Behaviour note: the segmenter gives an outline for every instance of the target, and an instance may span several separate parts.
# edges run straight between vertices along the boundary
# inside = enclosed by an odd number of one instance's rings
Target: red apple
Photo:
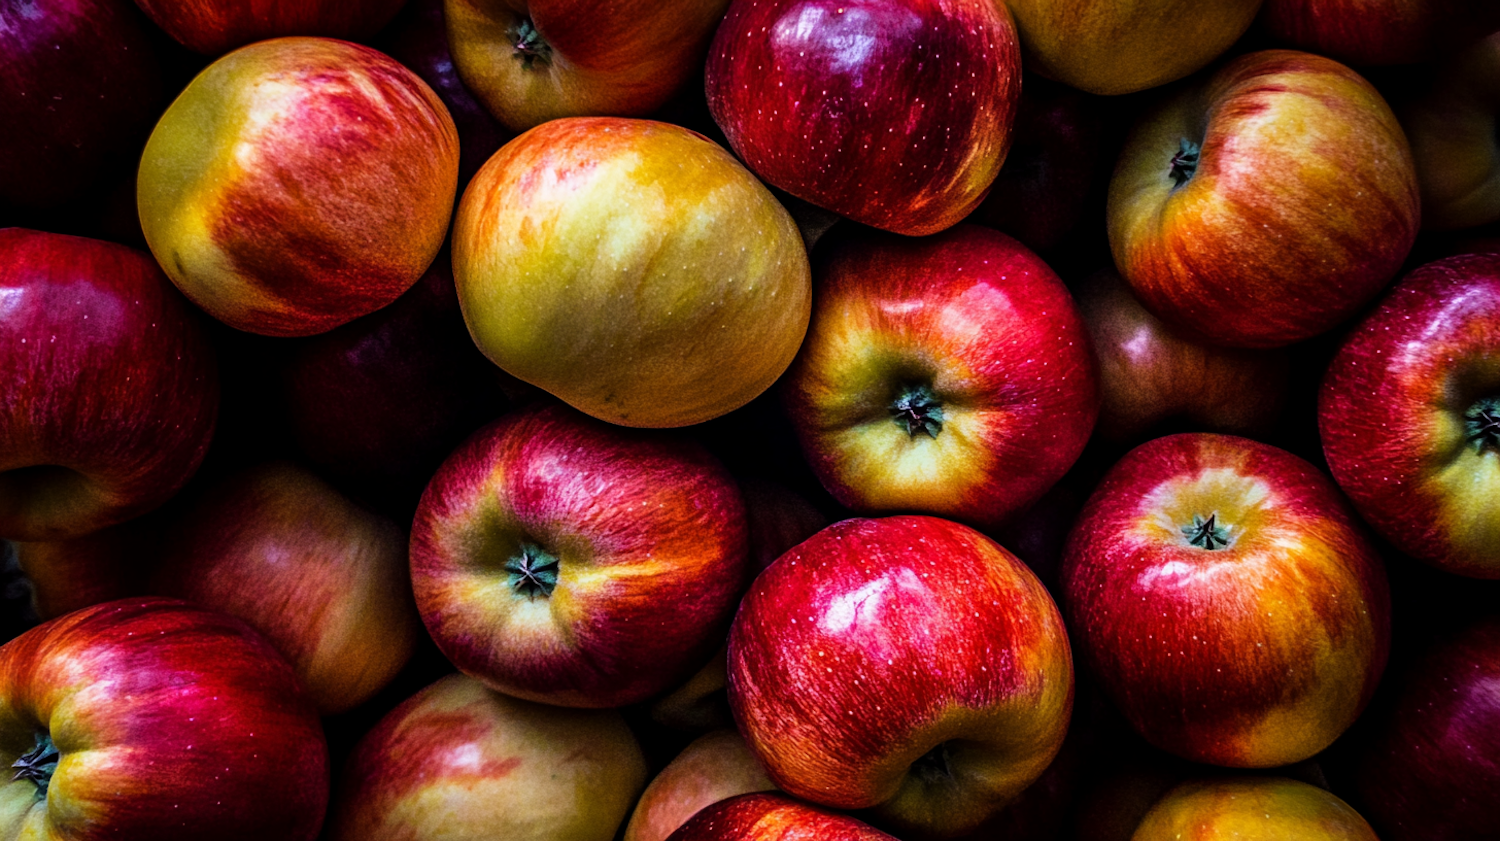
[[[663,841],[698,811],[721,800],[741,794],[774,790],[774,786],[738,731],[725,729],[710,732],[693,741],[654,778],[642,794],[626,827],[622,841]]]
[[[411,536],[411,571],[419,611],[439,649],[462,671],[509,695],[563,706],[610,707],[638,702],[680,683],[705,662],[722,637],[746,578],[746,531],[744,505],[736,483],[709,453],[682,439],[613,427],[551,403],[519,409],[479,431],[449,457],[433,478],[418,507]]]
[[[38,626],[0,648],[0,761],[16,771],[0,809],[0,822],[16,838],[140,841],[262,841],[269,838],[309,841],[318,835],[328,796],[328,755],[320,723],[287,664],[266,641],[237,619],[169,599],[130,599],[90,607]]]
[[[1243,768],[1271,767],[1301,761],[1329,746],[1364,710],[1384,667],[1389,646],[1389,597],[1383,566],[1332,482],[1305,461],[1277,448],[1234,436],[1194,433],[1157,438],[1130,451],[1102,480],[1076,520],[1063,560],[1063,598],[1076,644],[1106,694],[1140,734],[1155,746],[1194,761]]]
[[[902,516],[837,522],[787,552],[758,577],[736,615],[729,641],[729,697],[739,728],[777,786],[795,796],[844,810],[875,807],[874,816],[903,837],[951,836],[973,829],[1007,804],[1040,775],[1061,747],[1074,697],[1072,663],[1060,613],[1036,576],[1011,554],[971,528],[933,517]]]
[[[1020,89],[1020,47],[1006,4],[977,0],[734,0],[715,36],[706,66],[706,93],[713,117],[738,155],[764,180],[792,195],[865,224],[903,234],[929,234],[948,228],[969,214],[984,197],[1006,157]]]
[[[1069,292],[1047,265],[1015,240],[994,230],[965,225],[922,240],[864,231],[826,242],[816,254],[817,300],[808,336],[783,386],[784,400],[805,454],[818,478],[839,502],[860,513],[922,510],[990,528],[1038,498],[1076,461],[1088,439],[1098,409],[1097,380],[1087,334]]]
[[[1131,837],[1131,841],[1177,841],[1187,836],[1197,841],[1362,841],[1379,841],[1370,826],[1353,808],[1328,791],[1300,781],[1275,777],[1243,777],[1192,781],[1177,786],[1154,805]]]
[[[404,0],[135,0],[153,21],[180,43],[197,52],[216,56],[252,42],[285,36],[321,36],[361,39],[371,36],[388,22],[402,6]]]
[[[147,254],[122,246],[89,239],[17,229],[0,229],[0,384],[0,537],[18,540],[57,540],[80,536],[144,513],[169,499],[195,472],[212,437],[218,403],[218,378],[213,352],[196,318]]]
[[[1273,37],[1289,46],[1323,55],[1355,65],[1405,64],[1425,60],[1432,47],[1438,25],[1445,13],[1457,8],[1459,0],[1266,0],[1261,15],[1265,30]]]
[[[1318,405],[1319,426],[1330,471],[1365,519],[1402,551],[1452,573],[1483,578],[1500,578],[1500,422],[1500,253],[1452,257],[1422,266],[1402,279],[1346,339],[1327,370]]]
[[[51,619],[92,605],[147,593],[144,571],[150,569],[161,552],[161,526],[166,512],[160,511],[68,540],[14,543],[17,562],[30,585],[33,606],[39,619]]]
[[[162,116],[144,150],[138,176],[138,205],[145,238],[168,275],[197,305],[236,329],[276,336],[307,335],[325,331],[390,303],[420,278],[440,250],[452,210],[457,178],[458,144],[456,129],[441,101],[419,77],[386,55],[355,44],[323,38],[281,38],[248,46],[216,61],[196,77]]]
[[[1402,124],[1410,139],[1420,184],[1424,227],[1438,230],[1474,227],[1500,220],[1500,111],[1500,32],[1495,33],[1447,59],[1401,110]]]
[[[611,841],[646,781],[647,768],[638,743],[616,711],[572,710],[544,706],[502,695],[463,675],[450,675],[429,686],[385,716],[359,743],[347,763],[333,804],[329,841],[404,841],[445,838],[521,838]]]
[[[1419,220],[1417,180],[1408,143],[1388,105],[1368,82],[1341,64],[1312,54],[1285,50],[1269,50],[1240,56],[1197,85],[1173,95],[1136,124],[1117,163],[1108,198],[1109,237],[1117,268],[1147,309],[1186,334],[1219,344],[1252,347],[1283,346],[1325,331],[1354,314],[1392,279],[1414,242]]]
[[[823,841],[896,841],[893,837],[866,825],[854,818],[805,804],[779,794],[751,793],[722,800],[702,810],[669,837],[667,841],[800,841],[805,838]]]

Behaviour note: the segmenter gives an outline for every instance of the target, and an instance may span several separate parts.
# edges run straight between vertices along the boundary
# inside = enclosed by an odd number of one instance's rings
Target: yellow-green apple
[[[110,164],[129,158],[145,135],[165,98],[159,62],[138,11],[126,0],[35,0],[23,3],[7,3],[0,10],[0,113],[4,113],[6,128],[0,135],[0,202],[28,206],[57,206],[81,192]]]
[[[0,374],[0,537],[25,541],[73,538],[137,516],[165,502],[195,473],[212,438],[218,405],[218,374],[213,352],[196,314],[180,297],[147,254],[124,246],[89,239],[13,228],[0,230]]]
[[[137,5],[159,26],[181,44],[197,52],[216,56],[252,42],[287,36],[320,36],[355,39],[369,38],[388,22],[403,5],[404,0],[136,0]]]
[[[328,755],[321,724],[288,665],[265,640],[239,620],[171,599],[126,599],[85,608],[41,625],[0,647],[0,761],[14,770],[0,803],[0,821],[10,838],[145,841],[170,838],[176,841],[310,841],[318,835],[328,799]]]
[[[1131,837],[1131,841],[1176,841],[1188,836],[1197,841],[1363,841],[1378,841],[1377,836],[1363,817],[1336,795],[1308,783],[1280,777],[1239,777],[1190,781],[1175,787],[1153,806]]]
[[[1433,642],[1392,687],[1393,703],[1372,722],[1356,768],[1356,786],[1363,809],[1387,841],[1477,841],[1496,837],[1495,805],[1500,796],[1500,692],[1500,617],[1491,614]]]
[[[574,710],[546,706],[502,695],[463,675],[447,675],[395,708],[361,739],[345,766],[333,801],[329,841],[412,841],[416,839],[557,839],[561,841],[611,841],[645,784],[648,770],[638,742],[618,712],[606,710]]]
[[[684,748],[647,786],[636,804],[621,841],[663,841],[702,808],[740,794],[775,790],[774,786],[740,734],[732,729],[720,729],[703,735]]]
[[[1059,750],[1068,725],[1073,697],[1072,661],[1061,615],[1038,578],[1007,550],[967,526],[929,516],[898,516],[881,519],[852,519],[833,524],[784,554],[759,576],[742,602],[731,629],[728,657],[730,703],[741,732],[777,787],[795,796],[840,809],[874,808],[873,818],[904,838],[956,835],[971,830],[1005,806],[1040,775]]]
[[[235,474],[202,494],[194,506],[169,528],[162,559],[152,576],[152,592],[182,598],[241,618],[266,636],[292,665],[312,701],[323,715],[346,711],[371,697],[395,676],[410,657],[422,632],[412,599],[406,560],[406,535],[398,525],[357,506],[308,471],[288,462],[276,462]]]
[[[1285,350],[1227,348],[1184,337],[1146,310],[1114,270],[1103,270],[1089,277],[1076,289],[1079,307],[1089,332],[1098,361],[1101,404],[1096,433],[1111,441],[1131,441],[1168,420],[1180,418],[1207,431],[1247,434],[1268,432],[1280,416],[1288,388],[1290,358]]]
[[[734,0],[715,35],[706,66],[706,92],[711,114],[735,151],[759,177],[794,196],[864,224],[904,234],[930,234],[954,225],[980,204],[1005,159],[1021,86],[1020,49],[1007,5],[989,0]]]
[[[1009,236],[980,226],[965,225],[919,240],[861,229],[823,243],[816,253],[817,300],[807,338],[781,389],[804,453],[821,482],[840,503],[858,512],[923,511],[990,528],[1039,497],[1076,461],[1088,439],[1098,411],[1097,376],[1085,326],[1065,285],[1041,259]]]
[[[1318,423],[1329,470],[1367,522],[1404,552],[1449,572],[1480,578],[1500,578],[1500,253],[1452,256],[1420,267],[1403,278],[1346,338],[1326,372],[1319,398]]]
[[[1389,595],[1383,565],[1332,481],[1301,459],[1275,447],[1235,436],[1191,432],[1155,439],[1132,450],[1111,468],[1079,514],[1064,550],[1062,588],[1075,644],[1104,691],[1135,729],[1153,745],[1193,761],[1243,768],[1275,767],[1307,759],[1332,743],[1363,711],[1385,666],[1389,645]]]
[[[415,515],[410,544],[411,573],[420,614],[437,645],[459,669],[500,691],[539,702],[580,707],[613,707],[641,701],[679,684],[704,663],[720,641],[746,577],[746,526],[743,500],[733,479],[707,451],[683,438],[607,425],[551,401],[514,411],[477,432],[445,461],[425,491]]]
[[[459,206],[453,237],[454,274],[466,323],[479,349],[502,369],[595,417],[626,426],[671,427],[700,423],[740,407],[768,388],[790,363],[806,331],[811,295],[807,257],[795,223],[768,190],[724,149],[688,129],[653,121],[597,117],[557,119],[531,130],[502,147],[471,182]]]
[[[1177,80],[1208,64],[1232,45],[1251,26],[1262,0],[1217,0],[1211,4],[1191,0],[1007,0],[1025,51],[1027,69],[1094,94],[1126,94]]]
[[[1375,297],[1394,276],[1412,246],[1419,223],[1418,187],[1411,151],[1400,126],[1377,89],[1344,65],[1312,54],[1287,50],[1268,50],[1239,56],[1204,80],[1171,96],[1136,124],[1117,163],[1108,196],[1108,233],[1117,268],[1149,311],[1186,333],[1220,344],[1263,348],[1289,344],[1333,328]]]
[[[513,131],[524,131],[552,119],[581,116],[641,116],[656,110],[700,71],[709,42],[730,0],[618,0],[604,4],[577,0],[444,0],[449,42],[458,74],[497,119]]]
[[[452,118],[426,83],[395,60],[368,47],[326,38],[292,37],[259,42],[218,59],[195,78],[162,115],[142,154],[137,184],[138,209],[147,243],[167,274],[194,303],[236,329],[276,336],[307,335],[325,331],[390,303],[418,280],[437,254],[447,230],[457,184],[458,140]]]
[[[856,818],[813,806],[776,793],[749,793],[719,801],[701,810],[668,837],[668,841],[797,841],[816,838],[820,841],[897,841],[893,837],[865,824]]]
[[[1410,141],[1420,185],[1424,228],[1453,229],[1480,226],[1500,219],[1500,32],[1496,32],[1449,58],[1417,93],[1402,104],[1401,119]]]

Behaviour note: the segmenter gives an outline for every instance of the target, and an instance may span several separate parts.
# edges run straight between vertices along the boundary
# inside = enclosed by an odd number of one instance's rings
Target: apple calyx
[[[508,32],[513,48],[513,56],[521,61],[524,70],[532,70],[538,61],[544,66],[550,64],[552,48],[541,35],[529,17],[523,17],[520,22],[512,26]]]
[[[1465,423],[1466,441],[1474,446],[1477,453],[1483,453],[1487,448],[1500,453],[1500,397],[1488,397],[1476,401],[1465,413]]]
[[[935,440],[942,428],[944,415],[941,402],[926,384],[905,386],[891,404],[889,411],[897,425],[902,427],[914,440],[920,432]]]
[[[529,541],[522,541],[518,553],[507,559],[504,568],[510,575],[510,584],[515,591],[531,600],[539,595],[545,598],[550,596],[558,581],[559,562],[557,558]]]
[[[1187,538],[1190,545],[1207,550],[1215,550],[1228,547],[1229,541],[1228,528],[1216,523],[1216,513],[1210,515],[1206,520],[1195,514],[1191,525],[1182,527],[1181,532]]]
[[[50,783],[60,758],[60,754],[47,733],[37,733],[36,744],[32,750],[19,757],[11,766],[17,771],[12,778],[12,782],[24,779],[31,781],[36,785],[39,796],[45,798]]]
[[[1186,138],[1181,138],[1179,151],[1171,158],[1169,175],[1174,182],[1174,189],[1179,188],[1193,177],[1199,164],[1201,145]]]

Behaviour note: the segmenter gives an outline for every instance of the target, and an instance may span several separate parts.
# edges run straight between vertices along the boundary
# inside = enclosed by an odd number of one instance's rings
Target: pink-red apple
[[[320,36],[355,39],[368,38],[388,22],[402,6],[404,0],[135,0],[153,21],[180,43],[197,52],[217,56],[249,43],[285,36]]]
[[[897,841],[893,837],[871,827],[852,817],[809,805],[779,794],[751,793],[722,800],[700,811],[669,837],[667,841],[799,841],[804,838],[822,841]]]
[[[721,800],[741,794],[775,790],[774,786],[740,734],[736,730],[724,729],[707,733],[691,743],[660,772],[644,790],[625,829],[622,841],[663,841],[698,811]]]

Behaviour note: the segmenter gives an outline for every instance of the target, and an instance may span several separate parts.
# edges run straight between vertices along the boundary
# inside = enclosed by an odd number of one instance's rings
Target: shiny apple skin
[[[195,312],[178,296],[149,255],[127,247],[91,239],[12,228],[0,230],[0,368],[6,374],[0,384],[0,537],[16,540],[58,540],[81,536],[142,514],[165,502],[197,471],[213,435],[218,407],[218,373],[213,350]]]
[[[591,415],[619,425],[656,428],[694,425],[739,408],[766,390],[789,365],[805,333],[812,301],[806,252],[794,221],[767,189],[723,148],[687,129],[656,121],[600,117],[557,119],[522,134],[495,154],[466,189],[455,221],[453,239],[454,276],[467,325],[481,351],[504,370]]]
[[[406,0],[136,0],[137,5],[159,26],[180,43],[194,51],[215,57],[250,43],[286,36],[321,36],[359,40],[371,36],[392,19]]]
[[[1380,841],[1363,817],[1334,794],[1305,782],[1275,777],[1249,777],[1194,781],[1181,784],[1165,795],[1147,814],[1130,841],[1174,841],[1188,836],[1196,841],[1361,841]]]
[[[604,710],[573,710],[545,706],[495,693],[470,677],[455,674],[440,679],[393,710],[362,738],[347,763],[335,797],[328,836],[331,841],[407,841],[434,838],[533,838],[554,841],[611,841],[646,782],[647,767],[638,742],[618,713]]]
[[[894,837],[871,827],[852,817],[809,805],[780,794],[750,793],[720,801],[700,811],[669,837],[667,841],[797,841],[816,838],[820,841],[895,841]]]
[[[441,101],[419,77],[386,55],[367,47],[331,39],[298,37],[259,42],[220,58],[196,77],[163,114],[144,150],[138,175],[137,202],[146,241],[168,275],[193,302],[235,329],[272,336],[300,336],[323,332],[390,303],[422,276],[442,246],[453,207],[459,154],[456,128]]]
[[[1400,125],[1376,89],[1347,67],[1320,56],[1289,50],[1268,50],[1239,56],[1199,84],[1174,95],[1136,123],[1119,158],[1110,187],[1107,212],[1110,243],[1116,266],[1146,308],[1181,331],[1213,343],[1246,347],[1278,347],[1325,332],[1356,313],[1391,281],[1414,243],[1419,223],[1418,185],[1411,152]],[[1172,163],[1185,141],[1201,142],[1200,159],[1192,176],[1177,187]]]
[[[1390,601],[1384,566],[1333,483],[1304,460],[1266,444],[1227,435],[1188,433],[1154,439],[1132,450],[1107,473],[1077,518],[1063,553],[1062,588],[1074,642],[1107,696],[1143,737],[1159,748],[1193,761],[1240,768],[1274,767],[1307,759],[1332,743],[1363,711],[1385,666],[1390,644]],[[1213,514],[1229,544],[1211,550],[1191,543],[1181,530]]]
[[[1500,451],[1489,445],[1480,450],[1466,440],[1465,414],[1479,399],[1500,398],[1500,253],[1455,256],[1419,267],[1401,280],[1347,337],[1327,370],[1319,396],[1318,415],[1323,448],[1331,473],[1366,521],[1402,551],[1448,572],[1477,578],[1500,579]]]
[[[129,599],[92,606],[38,626],[0,648],[0,760],[7,766],[32,747],[39,728],[49,733],[62,757],[43,801],[34,784],[23,780],[9,783],[0,805],[0,825],[8,827],[6,839],[94,839],[200,841],[311,841],[320,830],[328,797],[328,755],[321,724],[288,665],[266,641],[239,620],[170,599]]]
[[[1500,32],[1496,32],[1443,61],[1426,87],[1405,102],[1401,112],[1402,123],[1410,140],[1421,187],[1423,226],[1428,229],[1449,230],[1479,226],[1500,220],[1500,103]]]
[[[1011,237],[979,226],[963,225],[921,240],[865,231],[823,245],[816,254],[817,301],[807,338],[781,389],[806,459],[821,482],[840,503],[859,513],[919,511],[956,519],[983,528],[992,527],[1041,496],[1079,457],[1092,431],[1098,409],[1098,381],[1085,325],[1066,287],[1043,261]],[[941,430],[909,433],[890,409],[903,387],[925,385],[941,405]]]
[[[1500,800],[1500,700],[1493,688],[1500,683],[1500,618],[1492,614],[1429,646],[1393,688],[1395,703],[1374,722],[1357,766],[1356,787],[1365,811],[1387,841],[1492,841],[1500,836],[1493,806]]]
[[[729,698],[739,729],[778,787],[797,797],[841,809],[877,807],[874,815],[902,837],[954,836],[974,828],[1003,807],[1042,774],[1062,745],[1074,700],[1072,660],[1061,615],[1037,577],[1007,550],[970,528],[931,516],[899,516],[837,522],[785,553],[755,580],[732,625],[728,651]],[[923,776],[912,764],[939,746],[946,746],[948,775]]]
[[[744,504],[735,481],[706,450],[680,438],[613,427],[551,402],[517,410],[481,430],[451,455],[430,482],[416,513],[410,544],[411,572],[419,611],[437,645],[460,670],[509,695],[562,706],[614,707],[637,702],[677,685],[703,664],[721,640],[747,576],[747,532]],[[546,594],[521,587],[520,574],[505,567],[528,543],[557,559],[555,588]]]
[[[1020,94],[1020,53],[1015,28],[1004,5],[984,0],[733,0],[713,40],[706,67],[706,92],[712,116],[737,154],[765,181],[803,200],[873,227],[908,235],[929,235],[958,223],[984,199],[1005,158]]]
[[[1008,0],[1022,39],[1027,69],[1090,93],[1112,95],[1130,93],[1178,80],[1203,67],[1230,47],[1251,26],[1262,0],[1218,0],[1210,5],[1192,0]]]
[[[627,825],[621,841],[663,841],[701,809],[739,794],[772,791],[775,787],[739,733],[731,728],[709,732],[693,741],[654,778],[642,794]]]

